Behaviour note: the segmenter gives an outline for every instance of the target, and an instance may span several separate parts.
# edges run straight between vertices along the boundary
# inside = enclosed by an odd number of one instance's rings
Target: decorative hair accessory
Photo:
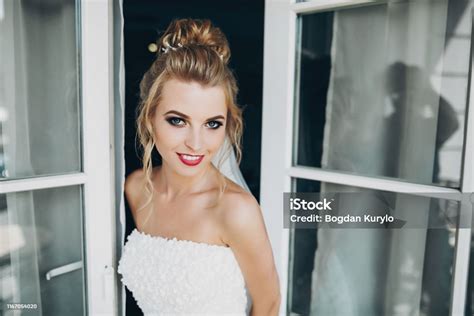
[[[161,49],[163,53],[167,53],[169,50],[170,49],[174,51],[175,51],[179,48],[183,47],[184,46],[180,43],[177,44],[178,47],[171,46],[170,44],[166,43],[164,43],[168,46],[166,47],[162,47]]]
[[[171,49],[172,51],[176,51],[178,49],[183,47],[184,46],[180,43],[177,44],[177,47],[175,47],[169,44],[170,43],[166,43],[164,44],[168,47],[162,47],[161,50],[163,54],[165,54]],[[223,60],[223,55],[221,54],[219,54],[220,59]]]

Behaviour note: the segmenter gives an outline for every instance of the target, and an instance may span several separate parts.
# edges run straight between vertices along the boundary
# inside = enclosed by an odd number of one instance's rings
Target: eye
[[[166,119],[168,123],[174,126],[183,126],[185,125],[185,121],[182,119],[178,117],[171,117]]]
[[[217,129],[224,124],[220,123],[222,122],[216,121],[210,121],[206,123],[206,126],[212,129]]]

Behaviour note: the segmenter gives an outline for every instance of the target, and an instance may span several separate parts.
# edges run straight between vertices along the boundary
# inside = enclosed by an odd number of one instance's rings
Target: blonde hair
[[[176,79],[187,82],[197,82],[205,86],[221,86],[224,90],[226,99],[227,111],[226,135],[230,142],[225,155],[223,155],[218,163],[218,169],[234,147],[238,164],[241,159],[241,139],[243,127],[242,113],[236,102],[236,98],[238,90],[236,80],[228,65],[230,57],[230,49],[226,37],[219,28],[213,26],[209,20],[181,19],[172,21],[158,42],[158,56],[140,82],[140,96],[139,113],[137,121],[137,134],[143,153],[142,159],[143,171],[145,178],[145,189],[150,197],[139,210],[145,208],[152,200],[154,190],[152,180],[152,153],[155,146],[152,120],[161,98],[164,84],[171,79]],[[225,189],[225,178],[220,174],[220,190],[219,199]]]

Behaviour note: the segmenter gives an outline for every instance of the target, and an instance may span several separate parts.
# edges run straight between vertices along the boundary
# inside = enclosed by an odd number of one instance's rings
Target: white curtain
[[[28,119],[29,115],[27,86],[27,60],[25,20],[21,1],[8,1],[2,4],[4,12],[0,21],[0,81],[0,116],[3,169],[3,177],[27,174],[31,174],[32,170],[30,155],[30,144]],[[15,194],[5,195],[7,209],[0,210],[2,243],[1,247],[4,251],[1,256],[10,256],[11,263],[5,272],[12,277],[2,279],[0,300],[4,302],[37,302],[40,307],[41,303],[38,263],[36,259],[38,254],[36,234],[34,223],[34,205],[32,193],[25,193],[21,199]],[[20,315],[20,311],[15,311],[12,315]]]

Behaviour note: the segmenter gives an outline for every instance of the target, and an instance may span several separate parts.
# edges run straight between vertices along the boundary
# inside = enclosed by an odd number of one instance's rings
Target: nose
[[[199,153],[202,147],[202,137],[201,132],[199,128],[190,128],[186,137],[185,142],[186,147],[193,151],[189,154],[195,154]]]

